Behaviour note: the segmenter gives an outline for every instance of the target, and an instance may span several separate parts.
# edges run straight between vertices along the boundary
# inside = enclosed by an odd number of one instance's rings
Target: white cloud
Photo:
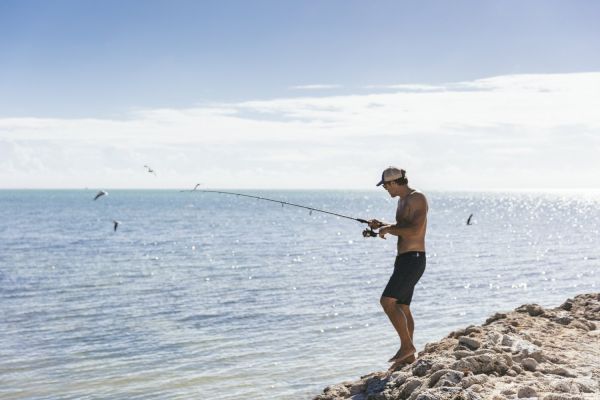
[[[552,187],[597,187],[596,174],[600,167],[600,112],[600,73],[576,73],[502,76],[443,85],[404,85],[396,90],[364,94],[260,100],[177,109],[136,110],[123,119],[0,118],[0,184],[5,187],[187,187],[199,181],[214,187],[334,187],[371,188],[383,167],[396,163],[407,169],[412,183],[430,189],[466,189]],[[160,173],[157,180],[144,173],[143,164],[151,164]]]
[[[310,84],[306,85],[302,85],[292,86],[288,89],[295,90],[321,90],[338,89],[342,87],[341,85],[333,84]]]
[[[423,84],[397,84],[393,85],[368,85],[363,87],[366,89],[386,89],[400,91],[416,92],[420,92],[443,91],[448,90],[448,87],[444,86],[440,86]]]

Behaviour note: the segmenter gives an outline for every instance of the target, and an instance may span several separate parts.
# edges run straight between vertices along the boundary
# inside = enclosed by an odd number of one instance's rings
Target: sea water
[[[310,399],[328,385],[387,368],[386,360],[396,352],[399,341],[378,300],[394,266],[395,239],[362,238],[363,225],[353,220],[242,197],[193,192],[108,190],[109,194],[94,201],[95,190],[0,192],[0,399]],[[412,307],[416,325],[415,342],[418,349],[458,328],[483,323],[490,314],[533,302],[550,308],[579,293],[598,291],[600,197],[571,193],[431,193],[427,242],[427,268],[415,291]],[[248,194],[260,195],[357,217],[393,220],[397,201],[382,191],[244,191]],[[113,228],[113,220],[121,221],[116,232]],[[471,213],[473,225],[465,224]]]

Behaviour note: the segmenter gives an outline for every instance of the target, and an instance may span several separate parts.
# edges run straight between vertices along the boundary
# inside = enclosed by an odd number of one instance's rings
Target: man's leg
[[[412,314],[408,305],[404,304],[397,304],[397,307],[401,309],[407,321],[407,327],[411,341],[412,342],[414,346],[414,322]],[[407,357],[405,361],[410,363],[415,362],[416,358],[413,353],[413,355],[409,357]]]
[[[397,304],[397,305],[402,311],[406,318],[407,322],[407,326],[411,340],[411,342],[414,338],[414,322],[412,314],[408,305],[402,304]]]
[[[399,335],[401,344],[400,349],[391,361],[401,361],[411,357],[416,352],[416,348],[413,345],[410,332],[408,328],[408,320],[401,307],[397,306],[396,299],[384,296],[382,296],[380,302],[385,312]]]

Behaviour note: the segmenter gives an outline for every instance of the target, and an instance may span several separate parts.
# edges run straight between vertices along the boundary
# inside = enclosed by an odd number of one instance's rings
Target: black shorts
[[[394,267],[394,271],[382,295],[383,296],[397,299],[398,304],[410,305],[413,296],[414,288],[424,272],[426,264],[426,256],[425,252],[418,252],[414,251],[401,254],[396,257]]]

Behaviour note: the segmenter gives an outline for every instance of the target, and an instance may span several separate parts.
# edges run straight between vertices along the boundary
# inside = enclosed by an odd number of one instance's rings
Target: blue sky
[[[586,144],[582,154],[598,145],[597,121],[593,115],[576,111],[597,103],[594,89],[600,72],[600,2],[590,1],[170,1],[1,1],[0,13],[0,166],[12,174],[0,175],[0,187],[25,187],[62,186],[67,176],[74,186],[122,186],[149,187],[158,183],[136,175],[137,163],[159,164],[163,155],[171,156],[168,185],[184,185],[192,177],[172,165],[178,160],[203,158],[218,162],[233,152],[237,158],[210,171],[222,187],[280,187],[292,171],[300,187],[325,187],[337,177],[340,187],[362,187],[388,163],[421,167],[445,160],[435,171],[422,171],[421,180],[430,188],[448,188],[439,168],[466,176],[458,188],[557,187],[542,174],[552,164],[546,159],[560,153],[559,147],[542,150],[534,139],[544,132],[558,132]],[[519,180],[485,179],[480,170],[492,175],[508,162],[523,163],[516,157],[495,158],[469,159],[458,151],[481,141],[487,143],[518,133],[532,140],[514,149],[532,153],[532,174]],[[475,110],[482,101],[487,119],[472,121],[467,108],[458,111],[463,120],[440,117],[448,107],[438,101],[441,92],[448,104],[458,102]],[[368,156],[350,179],[338,175],[335,165],[348,169],[347,159],[363,161],[359,151],[372,146],[379,162]],[[68,164],[55,161],[62,157],[76,162],[76,155],[98,162],[85,176],[74,176]],[[585,177],[566,186],[589,187],[586,171],[600,166],[592,159],[572,159]],[[509,113],[497,102],[508,90],[524,101]],[[536,90],[568,92],[574,101],[558,96],[537,97],[526,82],[536,81]],[[526,118],[551,116],[555,124],[541,127]],[[438,124],[429,125],[418,113],[429,113]],[[289,159],[312,165],[299,171]],[[229,138],[219,145],[214,144],[213,135]],[[207,166],[201,164],[194,176],[200,179]],[[412,113],[405,119],[393,117],[404,110]],[[470,92],[483,90],[490,96],[478,97]],[[435,143],[446,142],[454,144],[438,149]],[[413,148],[393,147],[408,141]],[[573,111],[569,116],[560,114],[572,105]],[[113,174],[129,177],[126,181],[112,178]],[[324,106],[327,115],[312,112]],[[378,106],[387,113],[370,113]],[[493,104],[498,114],[486,113]],[[380,120],[389,122],[376,131]],[[355,113],[363,115],[360,121],[353,120]],[[170,125],[168,132],[156,127]],[[270,172],[279,167],[283,175]],[[56,145],[56,154],[46,153]],[[184,168],[195,168],[192,160]],[[374,106],[364,99],[375,98]],[[250,159],[247,149],[255,149]]]

